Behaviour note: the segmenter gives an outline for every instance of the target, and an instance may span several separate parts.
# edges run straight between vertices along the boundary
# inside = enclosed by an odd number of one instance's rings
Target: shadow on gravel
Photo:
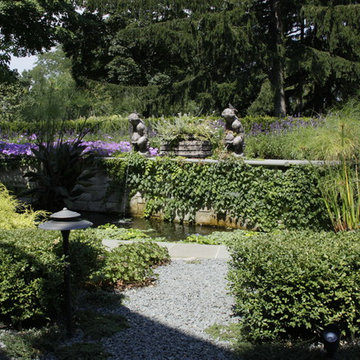
[[[0,360],[10,360],[10,358],[6,356],[2,350],[0,348]]]
[[[122,307],[118,313],[126,317],[131,327],[126,329],[103,341],[106,349],[111,355],[108,360],[136,360],[140,359],[149,360],[209,360],[234,359],[232,352],[202,339],[186,334],[179,329],[172,328],[168,326],[154,321],[148,318],[130,311],[127,307]]]

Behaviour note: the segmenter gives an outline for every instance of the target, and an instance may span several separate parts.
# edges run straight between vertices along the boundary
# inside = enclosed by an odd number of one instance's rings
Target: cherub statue
[[[245,134],[244,129],[240,121],[236,115],[236,109],[231,106],[223,110],[221,115],[225,120],[225,125],[226,133],[224,141],[227,149],[234,152],[236,155],[243,156],[244,152],[244,142]]]
[[[148,154],[149,147],[149,143],[147,135],[147,128],[144,122],[139,116],[137,113],[131,113],[128,117],[128,119],[132,127],[131,143],[133,147],[134,150],[139,152],[143,154]]]

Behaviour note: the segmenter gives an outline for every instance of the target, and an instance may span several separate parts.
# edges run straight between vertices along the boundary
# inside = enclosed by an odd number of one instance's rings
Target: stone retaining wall
[[[125,216],[125,214],[138,217],[143,217],[146,204],[140,193],[135,194],[130,200],[124,189],[112,188],[110,180],[104,170],[99,168],[98,172],[91,180],[91,186],[82,187],[83,193],[75,199],[71,208],[73,210],[106,213],[116,213]],[[29,170],[29,167],[23,167],[20,169],[15,169],[0,172],[0,182],[2,183],[15,194],[20,194],[22,190],[28,189],[30,185],[23,175]],[[201,225],[205,225],[224,226],[237,228],[241,225],[229,217],[220,217],[211,209],[204,208],[197,212],[195,218],[195,223]],[[253,160],[251,161],[245,161],[252,165],[284,167],[292,165],[309,164],[309,161],[267,160],[258,161]],[[217,160],[208,159],[202,160],[188,159],[189,162],[197,161],[210,162],[216,162]],[[313,162],[313,165],[323,165],[323,162]],[[23,198],[23,200],[30,202],[30,198]],[[160,213],[155,217],[162,218],[162,214]]]

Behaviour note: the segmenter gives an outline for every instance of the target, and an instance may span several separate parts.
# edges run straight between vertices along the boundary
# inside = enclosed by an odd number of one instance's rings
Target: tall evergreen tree
[[[307,107],[319,112],[339,101],[345,101],[359,90],[360,72],[360,2],[347,0],[332,0],[330,1],[310,1],[302,10],[302,15],[305,20],[303,47],[301,68],[306,77],[306,87],[304,91],[307,102]]]
[[[346,99],[357,91],[359,79],[359,27],[360,21],[359,2],[347,0],[245,0],[221,1],[145,0],[78,0],[84,10],[82,14],[72,13],[66,24],[68,35],[64,40],[66,53],[73,59],[73,72],[78,82],[85,82],[89,79],[116,84],[124,92],[131,91],[143,101],[142,111],[146,114],[174,113],[191,109],[200,111],[219,110],[231,102],[243,115],[250,106],[256,110],[255,102],[263,102],[264,96],[271,97],[273,105],[266,111],[279,116],[296,112],[306,113],[319,112],[339,101]]]
[[[301,6],[301,1],[287,0],[264,0],[260,1],[256,0],[252,2],[249,11],[254,13],[257,20],[256,35],[257,41],[264,44],[265,49],[264,69],[272,86],[274,106],[274,114],[277,116],[286,116],[285,84],[285,80],[286,52],[288,47],[291,46],[291,35],[297,27],[297,14],[300,10]]]
[[[246,8],[242,2],[234,3],[219,1],[195,1],[190,3],[182,0],[172,1],[144,1],[135,0],[116,2],[92,1],[83,15],[79,16],[76,27],[71,29],[73,35],[64,50],[74,59],[74,74],[79,81],[88,62],[93,68],[88,67],[84,75],[93,79],[108,81],[129,88],[147,89],[154,99],[142,110],[149,114],[173,113],[188,109],[197,109],[200,113],[222,108],[230,102],[243,111],[249,106],[261,85],[263,76],[257,54],[260,50],[252,39],[251,15],[246,12]],[[93,30],[88,37],[84,36],[88,26]],[[92,41],[92,33],[96,37],[96,41]],[[73,41],[77,43],[82,46],[73,46]]]

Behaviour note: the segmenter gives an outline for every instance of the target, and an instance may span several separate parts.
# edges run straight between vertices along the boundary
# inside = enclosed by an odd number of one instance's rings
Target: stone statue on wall
[[[128,119],[132,127],[131,142],[134,151],[137,151],[143,154],[148,154],[149,147],[149,143],[147,133],[147,128],[144,122],[139,116],[137,113],[131,113],[128,117]]]
[[[240,121],[236,115],[236,110],[231,107],[224,109],[221,115],[225,120],[225,130],[226,134],[224,140],[226,149],[233,152],[239,156],[243,156],[244,152],[244,144],[245,132],[243,126]]]

